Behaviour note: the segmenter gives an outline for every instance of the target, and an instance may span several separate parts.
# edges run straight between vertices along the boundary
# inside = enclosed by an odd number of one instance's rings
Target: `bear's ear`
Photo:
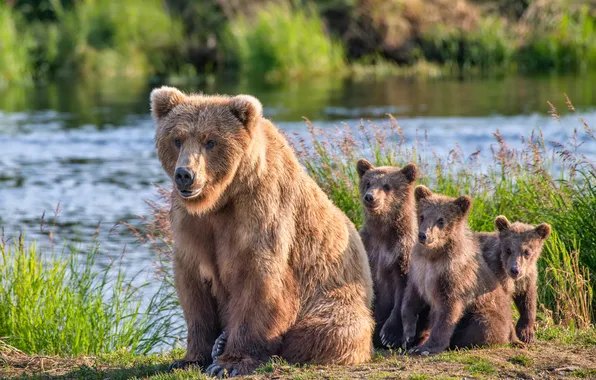
[[[511,224],[510,223],[506,217],[502,215],[496,217],[494,222],[496,227],[498,230],[499,231],[504,231],[509,229]]]
[[[432,191],[425,186],[424,185],[420,185],[415,188],[415,200],[418,202],[423,199],[432,196]]]
[[[248,95],[238,95],[230,99],[230,110],[235,117],[249,130],[253,128],[258,120],[263,116],[263,112],[262,105],[259,100],[252,96]]]
[[[465,195],[458,197],[454,202],[455,205],[460,209],[463,214],[467,214],[469,211],[472,205],[472,200],[469,196]]]
[[[535,232],[537,233],[540,238],[544,240],[548,238],[551,232],[551,228],[549,224],[545,223],[542,223],[535,228]]]
[[[177,105],[183,102],[186,97],[183,93],[174,87],[163,86],[153,90],[150,95],[151,109],[153,115],[156,120],[164,117]]]
[[[401,169],[401,173],[405,176],[409,183],[410,183],[414,182],[417,178],[417,166],[414,164],[410,163],[405,166]]]
[[[356,166],[358,174],[360,178],[368,171],[374,168],[373,164],[368,161],[367,159],[363,158],[362,158],[357,161],[357,165]]]

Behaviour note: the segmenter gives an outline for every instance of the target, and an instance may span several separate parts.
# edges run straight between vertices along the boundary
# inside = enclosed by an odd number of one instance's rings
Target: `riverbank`
[[[594,376],[589,359],[594,357],[596,312],[593,294],[596,282],[596,237],[593,226],[596,215],[596,161],[594,157],[596,135],[568,99],[550,106],[551,121],[568,124],[566,137],[558,140],[545,139],[541,129],[528,130],[515,148],[495,129],[489,157],[482,157],[477,151],[465,155],[457,143],[438,152],[438,144],[445,144],[444,137],[433,143],[423,131],[412,139],[407,139],[399,123],[393,117],[377,123],[365,123],[353,128],[321,129],[309,123],[310,135],[288,133],[295,150],[308,172],[335,203],[358,225],[363,221],[357,187],[358,180],[354,164],[359,157],[367,157],[375,163],[403,166],[405,162],[416,162],[421,174],[420,182],[439,192],[451,195],[466,193],[474,198],[469,226],[476,231],[492,231],[494,216],[502,214],[509,218],[535,224],[547,222],[554,228],[539,261],[538,343],[527,350],[506,348],[443,354],[438,358],[423,359],[384,357],[365,365],[353,367],[289,367],[282,363],[265,366],[260,377],[272,376],[318,378],[328,371],[336,377],[393,377],[402,374],[416,378],[432,377],[444,371],[462,376],[496,376],[500,372],[532,376],[558,376],[560,371],[573,376]],[[184,339],[184,333],[174,323],[181,310],[171,287],[170,253],[171,237],[168,225],[166,195],[162,201],[149,203],[152,213],[123,231],[150,245],[159,265],[154,269],[158,277],[134,282],[118,263],[127,255],[126,246],[111,255],[95,245],[89,250],[70,249],[77,244],[68,243],[63,247],[52,239],[59,208],[39,226],[40,233],[50,239],[50,248],[37,248],[15,235],[2,234],[0,262],[0,338],[0,377],[52,371],[47,375],[74,378],[151,376],[162,372],[174,357],[180,357],[182,352],[152,355],[147,353],[165,350]],[[142,290],[153,284],[165,284],[163,292],[145,300]],[[141,146],[144,161],[157,160],[147,153],[153,148]],[[98,268],[88,263],[101,256],[109,259]],[[151,140],[151,127],[139,133]],[[77,162],[66,161],[70,167]],[[139,194],[129,189],[125,193]]]
[[[596,8],[592,2],[563,0],[498,1],[472,0],[431,0],[403,0],[271,1],[237,2],[229,0],[162,0],[114,2],[106,0],[47,0],[39,1],[17,0],[0,4],[0,34],[4,42],[0,47],[0,87],[14,82],[42,82],[61,77],[92,77],[189,78],[204,74],[227,71],[249,75],[265,82],[283,82],[315,76],[382,76],[386,75],[431,76],[500,75],[506,73],[544,73],[585,72],[596,63]]]
[[[448,352],[429,358],[403,356],[386,350],[377,351],[372,361],[356,366],[292,366],[279,359],[273,359],[259,368],[255,375],[246,377],[253,379],[399,379],[424,380],[428,379],[491,378],[594,378],[596,374],[596,364],[593,360],[596,355],[596,333],[592,332],[591,340],[586,343],[576,338],[570,339],[575,343],[566,343],[561,340],[540,340],[524,349],[506,347]],[[84,356],[73,358],[64,358],[49,356],[27,355],[0,343],[0,377],[14,379],[126,379],[130,378],[162,380],[169,379],[208,379],[197,369],[168,373],[167,369],[173,360],[180,358],[184,353],[179,349],[170,353],[141,356],[132,355],[124,350],[100,356]]]

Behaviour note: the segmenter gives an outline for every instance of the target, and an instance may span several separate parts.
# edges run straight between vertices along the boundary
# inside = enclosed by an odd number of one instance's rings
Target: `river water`
[[[0,91],[0,223],[9,237],[25,231],[28,240],[48,241],[48,230],[53,230],[54,242],[71,241],[84,245],[92,242],[99,223],[99,239],[103,251],[117,255],[127,246],[123,260],[134,269],[151,268],[152,254],[148,247],[135,244],[135,238],[123,228],[111,228],[119,221],[137,222],[136,215],[146,215],[149,209],[143,200],[155,198],[155,185],[168,185],[156,156],[154,145],[154,124],[149,113],[149,93],[152,86],[140,81],[120,80],[79,83],[57,83],[34,88],[13,88]],[[490,144],[494,143],[492,133],[498,128],[509,143],[515,145],[534,128],[541,127],[547,139],[562,141],[578,126],[577,115],[567,116],[558,122],[548,115],[548,100],[565,112],[564,93],[568,94],[580,114],[592,127],[596,126],[596,94],[595,77],[528,78],[516,77],[493,79],[420,81],[395,78],[364,81],[326,79],[277,87],[266,87],[227,79],[181,85],[185,90],[212,93],[251,93],[263,101],[265,114],[286,132],[307,133],[303,117],[324,128],[331,128],[343,122],[355,127],[362,120],[381,120],[389,113],[395,116],[408,137],[424,133],[433,149],[443,153],[459,144],[467,155],[479,149],[482,156],[490,156]],[[46,224],[42,232],[39,221],[45,211]],[[56,221],[52,218],[59,203],[60,211]],[[107,257],[100,265],[108,263]]]

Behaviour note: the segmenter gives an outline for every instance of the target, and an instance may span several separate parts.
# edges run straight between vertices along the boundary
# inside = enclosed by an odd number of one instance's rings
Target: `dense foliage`
[[[441,67],[444,74],[463,75],[474,73],[490,74],[516,71],[525,72],[584,72],[596,63],[595,6],[590,2],[562,0],[490,1],[472,0],[460,1],[454,6],[452,0],[294,0],[240,2],[229,0],[151,0],[147,1],[69,0],[2,0],[0,4],[0,84],[33,79],[45,80],[60,76],[189,76],[228,68],[252,71],[251,75],[267,81],[286,81],[296,77],[349,72],[362,66],[381,66],[383,70],[369,70],[365,72],[413,73],[398,67],[430,63]]]

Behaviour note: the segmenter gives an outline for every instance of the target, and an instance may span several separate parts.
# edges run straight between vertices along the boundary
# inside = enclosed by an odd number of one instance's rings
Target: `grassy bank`
[[[177,303],[170,293],[167,284],[157,286],[149,299],[143,298],[144,291],[151,283],[138,284],[125,279],[125,269],[118,264],[118,256],[99,266],[97,260],[103,254],[97,246],[85,251],[79,251],[72,247],[65,247],[63,252],[55,253],[50,249],[40,249],[34,244],[26,245],[23,237],[7,240],[3,234],[0,243],[0,342],[26,354],[36,354],[70,356],[100,354],[124,349],[137,354],[147,353],[162,344],[171,342],[179,334],[171,318],[177,311]]]
[[[524,350],[507,347],[444,353],[431,358],[409,357],[385,350],[377,351],[372,361],[358,366],[316,366],[312,365],[292,366],[278,358],[274,358],[256,370],[255,375],[248,377],[254,379],[391,379],[424,380],[428,379],[495,378],[595,378],[596,366],[592,359],[596,354],[596,346],[592,343],[570,344],[555,340],[541,341]],[[170,363],[184,354],[180,349],[167,354],[135,355],[123,350],[97,356],[83,356],[76,358],[44,357],[27,355],[0,343],[0,377],[27,379],[153,379],[157,380],[176,379],[205,379],[209,378],[196,369],[167,373],[167,368]]]
[[[494,216],[504,213],[509,219],[533,223],[549,222],[554,230],[539,261],[540,275],[537,342],[526,349],[506,347],[445,353],[433,358],[402,357],[387,351],[379,351],[372,362],[357,366],[291,366],[277,359],[261,367],[253,378],[401,378],[422,379],[442,377],[543,377],[590,378],[596,376],[596,365],[592,359],[596,354],[596,317],[593,290],[596,284],[596,237],[592,226],[596,216],[596,163],[583,155],[596,147],[596,135],[580,117],[567,129],[574,132],[567,141],[546,141],[537,130],[524,138],[520,148],[514,149],[495,130],[492,154],[483,158],[476,152],[466,155],[456,146],[446,155],[437,155],[422,136],[412,141],[407,140],[396,119],[390,118],[380,125],[365,124],[353,129],[322,130],[312,125],[309,141],[289,136],[305,168],[336,204],[358,225],[363,222],[357,187],[356,160],[364,156],[379,164],[401,165],[415,161],[422,175],[421,182],[440,192],[452,195],[469,194],[475,199],[469,223],[477,231],[492,231]],[[151,245],[162,259],[157,269],[167,285],[146,305],[141,302],[142,290],[152,282],[137,284],[125,280],[117,258],[100,273],[96,264],[103,253],[97,248],[79,251],[69,249],[58,254],[26,244],[22,238],[0,239],[0,377],[83,379],[96,378],[201,378],[199,370],[165,375],[167,365],[184,354],[178,349],[160,354],[147,354],[163,342],[169,343],[185,334],[170,324],[168,313],[181,312],[167,280],[170,275],[171,234],[167,214],[167,193],[164,189],[161,201],[148,203],[153,213],[130,230],[142,241]],[[574,107],[568,99],[558,108],[573,117]],[[560,112],[551,105],[551,115],[560,120]]]
[[[0,83],[19,82],[31,79],[42,81],[61,76],[134,76],[146,78],[170,76],[185,77],[222,70],[240,71],[263,81],[290,81],[297,77],[344,74],[421,76],[553,72],[583,72],[596,65],[596,7],[589,1],[551,0],[503,1],[461,0],[454,6],[452,0],[337,0],[332,2],[319,0],[295,1],[290,0],[242,2],[227,0],[161,0],[116,2],[105,0],[41,0],[0,1],[0,53]]]

